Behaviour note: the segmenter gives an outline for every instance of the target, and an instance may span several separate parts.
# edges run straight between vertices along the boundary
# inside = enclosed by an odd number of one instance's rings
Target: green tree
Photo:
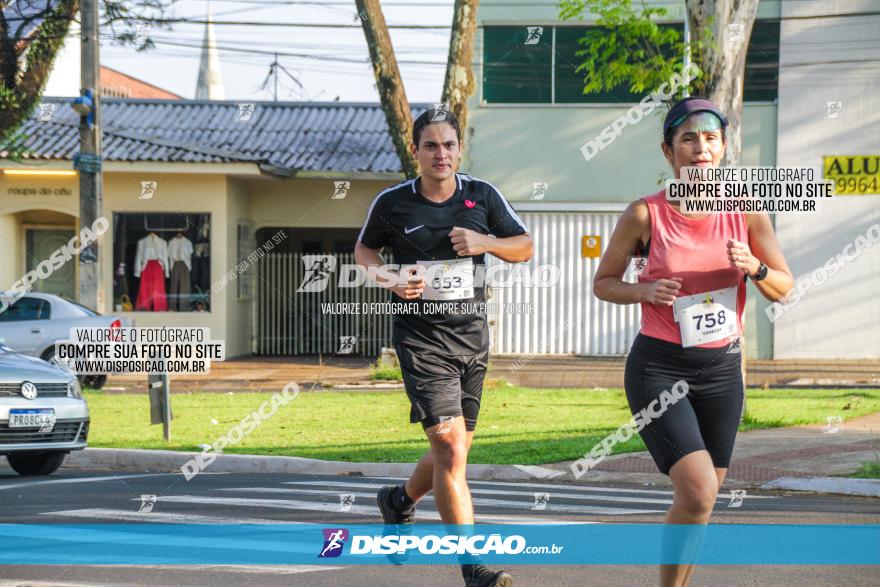
[[[29,116],[41,98],[56,55],[63,45],[73,22],[77,22],[80,6],[79,0],[0,0],[0,151],[4,157],[13,157],[21,154],[23,137],[16,131]],[[109,31],[116,43],[136,46],[140,51],[154,47],[148,30],[154,20],[164,15],[172,0],[101,0],[101,28]]]
[[[376,81],[376,86],[392,139],[406,177],[413,178],[419,174],[418,164],[409,150],[410,135],[413,124],[412,116],[393,48],[379,0],[355,0],[359,18],[364,30]],[[446,72],[441,99],[458,118],[463,137],[466,130],[467,118],[467,99],[474,92],[475,84],[472,68],[473,44],[479,0],[455,0],[453,8],[453,18]]]
[[[583,20],[588,15],[598,28],[590,32],[580,41],[583,48],[576,53],[585,59],[578,69],[585,77],[584,93],[591,93],[626,86],[631,92],[640,93],[652,91],[680,71],[687,54],[702,74],[690,83],[689,93],[705,96],[717,104],[730,120],[724,165],[740,164],[741,148],[741,122],[745,61],[749,40],[756,15],[758,0],[686,0],[686,12],[691,38],[689,43],[684,42],[681,32],[656,21],[669,18],[668,10],[661,7],[650,7],[643,2],[636,8],[631,0],[560,0],[560,16],[562,20]],[[681,91],[669,99],[680,97]]]

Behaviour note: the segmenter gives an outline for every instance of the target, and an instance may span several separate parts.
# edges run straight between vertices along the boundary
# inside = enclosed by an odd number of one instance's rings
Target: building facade
[[[357,337],[356,353],[374,355],[390,342],[387,318],[336,318],[323,313],[322,302],[381,300],[376,288],[336,289],[334,275],[322,291],[299,292],[310,271],[330,255],[339,267],[351,261],[355,239],[374,195],[403,179],[379,104],[300,103],[109,99],[104,102],[104,211],[112,230],[100,240],[101,312],[121,312],[141,326],[179,325],[209,326],[214,337],[226,339],[227,355],[336,353],[341,338]],[[641,98],[624,91],[584,97],[576,50],[591,21],[560,22],[556,6],[512,0],[501,5],[483,4],[479,10],[474,66],[478,87],[471,99],[462,170],[491,182],[508,198],[535,236],[536,252],[529,269],[551,264],[559,269],[559,284],[542,288],[520,283],[494,290],[493,301],[531,307],[533,313],[500,312],[490,317],[493,352],[598,355],[625,355],[639,326],[639,307],[601,303],[592,294],[592,278],[621,210],[634,199],[660,190],[669,170],[659,148],[662,112],[626,127],[609,146],[587,160],[581,148]],[[863,165],[862,176],[878,175],[880,156],[880,19],[865,0],[836,3],[836,17],[825,2],[761,2],[747,60],[742,127],[744,165],[789,166]],[[47,98],[24,127],[30,154],[18,161],[0,160],[0,229],[11,253],[0,257],[0,289],[13,284],[68,241],[79,228],[78,179],[70,168],[78,143],[78,120],[67,99]],[[880,246],[868,249],[771,323],[767,303],[750,284],[746,315],[746,351],[749,357],[847,359],[880,357]],[[880,220],[880,194],[837,197],[828,215],[778,215],[774,220],[780,243],[797,280],[810,279],[814,271]],[[75,298],[76,263],[67,263],[34,287]],[[167,264],[144,279],[145,259],[159,245],[176,252]],[[138,297],[144,287],[164,290],[164,302],[139,308]],[[670,10],[669,26],[682,26],[682,3],[664,3]],[[428,105],[413,105],[415,115]]]
[[[335,352],[339,337],[352,335],[369,344],[360,350],[372,353],[388,343],[387,319],[337,325],[320,314],[320,303],[332,297],[296,293],[303,276],[303,255],[320,254],[350,258],[361,222],[375,194],[400,179],[400,166],[388,137],[383,113],[377,104],[317,104],[107,99],[104,103],[104,174],[103,213],[112,228],[98,240],[101,277],[99,313],[122,313],[140,326],[178,325],[211,327],[212,337],[225,339],[228,357],[258,352],[276,354]],[[79,232],[79,180],[72,168],[72,158],[78,147],[78,118],[67,99],[47,98],[23,127],[28,155],[17,161],[0,159],[0,232],[4,235],[9,253],[0,257],[0,281],[7,290]],[[32,283],[34,289],[76,299],[77,263],[69,262]],[[361,295],[379,296],[377,289]]]
[[[535,315],[498,319],[497,352],[542,352],[588,354],[619,354],[625,352],[638,329],[639,311],[595,301],[590,286],[602,250],[623,208],[634,199],[660,190],[670,171],[660,149],[663,111],[643,118],[639,123],[626,126],[612,142],[587,160],[581,148],[643,97],[623,91],[583,96],[584,73],[575,71],[580,62],[578,40],[594,28],[588,15],[583,21],[559,21],[558,8],[516,0],[499,5],[483,4],[479,10],[474,66],[478,87],[469,104],[470,125],[465,168],[495,183],[534,230],[537,263],[556,262],[563,270],[564,282],[556,292],[505,291],[507,297],[537,296]],[[742,166],[804,166],[824,170],[829,155],[867,165],[860,177],[876,178],[880,149],[880,93],[880,17],[867,1],[826,2],[781,0],[760,2],[747,56],[742,119]],[[746,313],[746,353],[753,358],[877,358],[880,354],[880,269],[880,247],[872,247],[774,321],[768,320],[767,303],[750,283]],[[774,221],[780,243],[797,281],[811,278],[812,273],[880,219],[880,195],[839,196],[824,215],[776,215]],[[668,26],[683,28],[683,2],[648,2],[669,9]],[[595,237],[600,248],[585,255],[581,240]]]

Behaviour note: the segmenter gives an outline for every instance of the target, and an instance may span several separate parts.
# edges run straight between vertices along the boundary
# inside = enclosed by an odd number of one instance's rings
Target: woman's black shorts
[[[719,348],[684,348],[680,345],[639,334],[634,342],[626,362],[625,373],[625,389],[631,412],[635,415],[642,411],[651,421],[639,432],[660,471],[666,475],[679,459],[694,451],[707,450],[716,468],[728,468],[741,415],[743,400],[743,388],[740,346],[736,344]],[[677,401],[669,401],[673,385],[682,380],[687,384],[687,395]],[[661,415],[658,408],[663,402],[667,409]],[[667,389],[665,403],[660,395]]]

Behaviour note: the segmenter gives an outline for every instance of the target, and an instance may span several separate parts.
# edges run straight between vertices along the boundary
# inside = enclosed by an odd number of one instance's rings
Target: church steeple
[[[209,1],[207,12],[207,18],[200,62],[198,79],[195,98],[211,100],[225,100],[225,95],[220,66],[219,54],[217,49]]]

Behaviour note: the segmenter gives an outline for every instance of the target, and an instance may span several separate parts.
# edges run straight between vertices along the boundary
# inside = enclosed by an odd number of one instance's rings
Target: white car
[[[14,293],[0,292],[0,299],[8,303],[8,308],[0,313],[0,339],[17,352],[55,363],[55,342],[69,339],[69,332],[72,327],[117,328],[133,325],[131,320],[115,316],[103,316],[77,303],[52,294],[37,292],[30,292],[17,298]],[[102,387],[106,380],[106,375],[82,375],[78,377],[83,386],[98,389]]]
[[[17,353],[0,341],[0,455],[5,455],[11,467],[21,475],[47,475],[58,470],[69,451],[85,449],[90,423],[90,414],[78,380],[72,373],[42,360]]]

